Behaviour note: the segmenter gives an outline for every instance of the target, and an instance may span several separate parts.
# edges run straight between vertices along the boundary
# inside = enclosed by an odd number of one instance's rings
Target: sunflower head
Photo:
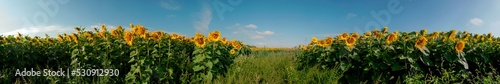
[[[116,37],[120,37],[120,35],[118,31],[116,30],[111,30],[111,35]]]
[[[130,32],[125,32],[124,39],[127,44],[127,45],[132,46],[133,38],[133,34]]]
[[[93,39],[92,34],[88,32],[85,32],[84,35],[87,39],[88,41],[92,41]]]
[[[179,35],[175,33],[173,33],[171,39],[175,39],[179,38]]]
[[[239,44],[241,43],[235,40],[233,40],[232,39],[231,44],[234,48],[239,50],[240,49],[242,48],[241,44]]]
[[[311,42],[312,43],[318,43],[318,39],[316,37],[312,37]]]
[[[154,32],[150,32],[149,34],[148,32],[150,39],[152,39],[157,41],[161,40],[159,35],[158,34]]]
[[[164,35],[164,32],[160,30],[154,33],[156,33],[159,37],[160,35],[160,37]]]
[[[334,39],[333,38],[329,36],[330,37],[325,38],[325,40],[324,40],[326,45],[324,46],[331,46],[329,45],[333,44]]]
[[[386,43],[389,44],[390,44],[394,41],[397,40],[398,36],[396,34],[392,33],[393,34],[388,35],[386,39]]]
[[[465,42],[463,41],[458,41],[455,46],[455,49],[457,53],[459,53],[463,52],[463,50],[465,46]]]
[[[106,26],[107,25],[103,24],[101,26],[101,30],[102,32],[106,32],[107,31]]]
[[[224,37],[221,39],[221,42],[224,44],[226,44],[227,39]]]
[[[220,32],[218,31],[214,31],[210,33],[208,38],[209,38],[210,41],[219,41],[220,37]]]
[[[59,42],[63,42],[64,41],[63,37],[59,34],[58,35],[58,40]]]
[[[98,32],[98,36],[101,38],[106,38],[105,32]]]
[[[427,30],[425,29],[421,31],[422,35],[422,36],[426,36],[427,32]]]
[[[230,54],[235,54],[236,50],[235,52],[235,49],[231,49],[230,52]]]
[[[388,32],[388,27],[386,25],[382,30],[383,35],[384,34]]]
[[[448,35],[449,39],[450,39],[454,40],[456,35],[454,34],[456,34],[456,30],[451,30],[449,36]]]
[[[205,38],[203,37],[196,37],[198,38],[194,38],[195,45],[202,48],[205,46],[206,42],[205,43]]]
[[[71,37],[75,43],[78,43],[78,36],[74,33],[73,32]]]
[[[354,46],[356,43],[356,38],[352,37],[348,37],[346,41],[346,46],[349,48],[355,47]]]
[[[466,37],[465,35],[464,40],[468,40],[468,39],[471,35],[470,34],[466,34]]]
[[[424,49],[423,48],[427,43],[427,39],[424,37],[419,37],[415,44],[415,48],[416,47],[420,49]]]
[[[351,36],[355,38],[359,38],[360,37],[358,33],[356,32],[354,32]]]
[[[371,36],[371,32],[366,32],[365,31],[364,36],[367,37]]]

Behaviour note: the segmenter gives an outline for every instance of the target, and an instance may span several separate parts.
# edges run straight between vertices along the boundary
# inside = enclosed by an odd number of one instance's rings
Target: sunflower
[[[427,30],[425,29],[423,30],[422,31],[422,36],[426,36],[427,32]]]
[[[133,36],[131,32],[125,32],[124,39],[129,46],[132,46],[133,38]]]
[[[140,25],[136,26],[134,26],[134,33],[141,36],[141,38],[147,39],[146,38],[147,29]]]
[[[101,38],[106,38],[105,32],[98,32],[98,36]]]
[[[230,52],[230,54],[235,54],[236,51],[233,49],[231,49]]]
[[[157,33],[153,32],[151,32],[150,34],[149,32],[149,37],[152,37],[150,38],[157,41],[161,40],[159,35]]]
[[[219,31],[214,31],[208,35],[210,36],[208,37],[210,41],[219,41],[220,37],[221,36]]]
[[[358,33],[356,32],[354,32],[351,36],[357,39],[358,38],[360,37]]]
[[[463,50],[465,46],[465,42],[463,41],[458,41],[455,46],[455,49],[457,53],[459,53],[463,52]]]
[[[364,36],[367,37],[371,36],[371,32],[368,31],[364,33]]]
[[[491,41],[493,36],[492,37],[492,33],[490,31],[488,34],[488,40]]]
[[[433,38],[431,39],[435,39],[439,36],[439,32],[433,32],[431,36]]]
[[[388,27],[386,25],[382,30],[382,34],[386,34],[388,31]]]
[[[122,30],[124,29],[120,26],[117,26],[117,27],[116,31],[117,30],[120,32],[124,31]]]
[[[206,43],[204,37],[198,37],[194,39],[195,45],[202,48],[204,47]]]
[[[479,39],[480,37],[480,35],[478,34],[476,34],[474,35],[475,39]]]
[[[378,29],[375,29],[372,31],[373,35],[378,36],[379,32],[380,33]]]
[[[156,33],[159,37],[160,35],[160,37],[164,35],[164,32],[160,30],[154,33]]]
[[[333,38],[329,36],[330,37],[328,37],[324,40],[326,45],[324,46],[331,46],[329,45],[333,44],[334,39]]]
[[[466,37],[465,35],[464,40],[468,40],[468,39],[471,35],[470,34],[466,34]]]
[[[427,39],[425,37],[421,37],[416,41],[415,46],[416,47],[422,50],[427,43]]]
[[[74,33],[72,33],[72,36],[71,36],[74,42],[77,43],[78,43],[78,36]]]
[[[92,41],[93,39],[92,34],[88,33],[90,32],[85,32],[84,35],[88,40],[88,41]]]
[[[71,36],[67,35],[68,34],[63,34],[65,37],[66,41],[72,41],[72,40]]]
[[[311,43],[316,44],[314,43],[318,43],[318,39],[316,37],[312,37],[311,42]]]
[[[175,39],[179,38],[179,35],[175,33],[173,33],[171,39]]]
[[[117,30],[112,30],[111,33],[112,36],[119,37],[121,36],[120,33],[119,34]]]
[[[58,35],[58,40],[59,42],[63,42],[64,41],[63,37],[59,34]]]
[[[386,39],[386,43],[389,44],[390,44],[394,41],[398,39],[398,36],[396,34],[392,33],[393,34],[388,35]]]
[[[449,39],[450,39],[454,40],[456,35],[455,36],[456,30],[451,30],[449,36],[448,35]]]
[[[242,48],[241,44],[237,41],[236,40],[232,40],[234,41],[231,41],[231,45],[236,49],[238,49],[238,50]]]
[[[346,42],[346,46],[349,48],[355,47],[354,46],[356,42],[356,39],[353,37],[349,37],[350,38],[347,38]]]
[[[102,24],[101,27],[102,32],[106,32],[107,31],[106,26],[105,24]]]
[[[323,40],[319,40],[318,43],[319,46],[325,47],[326,43],[327,42]]]
[[[224,36],[221,40],[222,43],[224,44],[228,43],[226,42],[227,40]]]

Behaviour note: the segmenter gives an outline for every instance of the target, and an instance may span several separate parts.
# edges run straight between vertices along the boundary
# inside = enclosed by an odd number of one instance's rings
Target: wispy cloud
[[[469,23],[473,25],[481,25],[485,22],[481,19],[477,18],[474,18],[470,20]]]
[[[177,10],[181,8],[180,4],[174,0],[163,0],[160,2],[160,6],[161,6],[166,9],[169,10]]]
[[[248,28],[254,28],[252,29],[258,28],[258,26],[253,24],[249,24],[245,26]]]
[[[205,33],[208,31],[210,23],[211,23],[212,17],[212,11],[210,5],[205,4],[203,7],[201,12],[199,16],[200,20],[193,23],[193,25],[196,31],[200,32]]]
[[[256,32],[261,35],[273,35],[275,33],[273,32],[268,30],[268,31],[261,32],[257,31]]]
[[[251,39],[262,39],[266,37],[264,36],[269,36],[274,34],[274,32],[268,30],[266,31],[261,32],[256,30],[256,29],[258,26],[254,24],[249,24],[244,26],[238,23],[234,24],[226,28],[234,30],[232,33],[236,35],[242,35],[246,36]]]
[[[352,13],[348,13],[346,17],[348,18],[346,19],[351,19],[358,16],[356,15],[358,14]]]
[[[66,26],[54,25],[50,25],[48,26],[35,26],[27,27],[3,33],[1,34],[6,35],[16,35],[18,32],[24,35],[33,36],[45,36],[45,34],[47,34],[51,36],[55,36],[59,33],[70,33],[74,31],[74,27]]]

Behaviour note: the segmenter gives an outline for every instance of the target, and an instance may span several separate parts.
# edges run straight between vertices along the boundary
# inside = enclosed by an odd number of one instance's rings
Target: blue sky
[[[308,43],[313,36],[320,38],[331,36],[335,36],[344,32],[355,32],[362,33],[372,30],[378,26],[389,26],[390,31],[415,31],[423,29],[427,29],[430,31],[448,31],[452,29],[482,34],[491,32],[495,35],[500,35],[500,0],[465,0],[461,1],[443,0],[330,0],[139,0],[34,0],[2,0],[0,3],[0,27],[0,34],[5,35],[12,35],[20,32],[23,34],[33,36],[42,36],[46,33],[50,35],[55,35],[58,33],[69,33],[74,32],[73,28],[77,26],[85,27],[89,30],[102,24],[106,24],[110,29],[120,25],[126,27],[131,23],[144,25],[151,31],[162,30],[169,33],[177,33],[187,36],[192,36],[197,32],[206,33],[216,30],[221,31],[222,35],[230,39],[238,39],[249,45],[276,47],[291,47]]]

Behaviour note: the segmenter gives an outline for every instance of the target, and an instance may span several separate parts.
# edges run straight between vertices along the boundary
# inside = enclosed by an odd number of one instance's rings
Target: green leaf
[[[394,64],[392,64],[392,71],[398,71],[403,69],[403,67],[396,63]]]
[[[213,67],[213,63],[210,61],[208,61],[205,65],[210,69]]]
[[[205,68],[204,66],[197,65],[193,67],[193,70],[196,72],[201,70]]]
[[[194,63],[198,63],[202,61],[206,58],[205,55],[201,54],[200,55],[196,55],[194,58],[194,62],[193,60]]]

